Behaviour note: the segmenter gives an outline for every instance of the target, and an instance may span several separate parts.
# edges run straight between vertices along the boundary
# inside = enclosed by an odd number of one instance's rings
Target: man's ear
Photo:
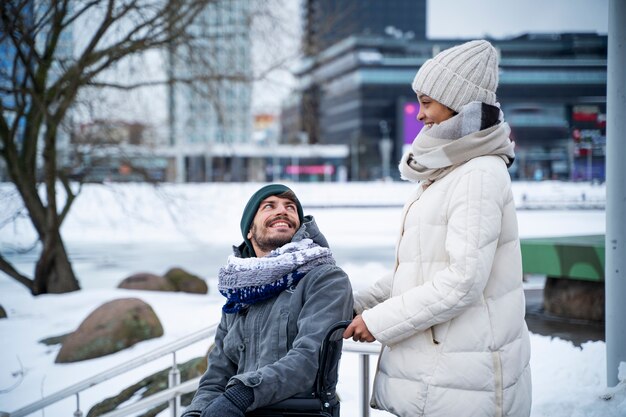
[[[252,234],[251,230],[250,230],[247,235],[247,239],[251,239],[252,238]]]

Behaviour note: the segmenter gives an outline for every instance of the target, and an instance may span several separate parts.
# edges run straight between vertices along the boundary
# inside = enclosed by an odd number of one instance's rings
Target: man
[[[498,77],[498,53],[488,41],[476,40],[443,51],[421,65],[412,85],[420,104],[419,118],[425,125],[401,160],[399,167],[403,178],[418,183],[405,205],[393,272],[355,297],[356,316],[343,335],[361,341],[378,340],[383,345],[373,391],[372,406],[400,416],[528,417],[531,409],[530,342],[524,317],[525,309],[520,246],[510,177],[506,169],[514,160],[514,146],[510,138],[510,130],[496,100]]]
[[[247,412],[300,394],[311,397],[318,365],[318,352],[325,331],[332,323],[352,318],[352,290],[347,275],[336,266],[326,240],[319,230],[312,216],[304,216],[301,205],[292,190],[282,184],[271,184],[260,189],[249,200],[244,210],[240,225],[244,241],[219,271],[218,288],[227,299],[215,338],[215,346],[208,356],[208,369],[201,379],[198,390],[182,417],[242,417]],[[336,383],[336,374],[331,376],[333,388]]]

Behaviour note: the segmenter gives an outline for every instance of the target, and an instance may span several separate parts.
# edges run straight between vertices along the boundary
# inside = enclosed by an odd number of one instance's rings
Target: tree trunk
[[[31,291],[33,295],[37,295],[47,293],[64,293],[79,290],[80,286],[76,278],[58,230],[56,230],[44,239],[42,252],[36,265],[34,277]]]

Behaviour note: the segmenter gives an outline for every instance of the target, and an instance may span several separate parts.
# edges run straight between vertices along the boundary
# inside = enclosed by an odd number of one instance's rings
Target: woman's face
[[[438,102],[426,95],[418,95],[417,97],[420,104],[420,108],[417,119],[424,123],[428,127],[432,127],[433,124],[438,124],[454,116],[455,112],[451,109]]]

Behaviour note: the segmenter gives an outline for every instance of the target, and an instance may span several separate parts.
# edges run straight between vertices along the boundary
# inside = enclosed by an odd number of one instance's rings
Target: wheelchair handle
[[[316,387],[316,391],[320,398],[327,402],[328,398],[328,391],[325,385],[325,375],[328,365],[329,358],[330,340],[331,336],[338,330],[347,328],[352,321],[350,319],[332,324],[327,330],[320,347],[320,358],[318,368]]]

